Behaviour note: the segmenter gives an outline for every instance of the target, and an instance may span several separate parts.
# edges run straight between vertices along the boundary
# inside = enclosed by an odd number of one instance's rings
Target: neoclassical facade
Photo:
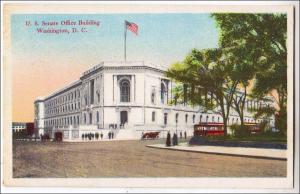
[[[166,69],[152,65],[144,64],[144,62],[101,62],[101,63],[84,72],[78,80],[55,92],[45,97],[36,99],[35,103],[35,119],[36,135],[47,134],[53,137],[56,132],[62,132],[64,141],[80,140],[83,134],[90,133],[102,133],[104,138],[108,138],[107,134],[110,132],[114,133],[114,138],[121,139],[137,139],[141,138],[142,134],[148,131],[160,131],[160,137],[165,137],[168,130],[172,133],[176,132],[186,132],[189,137],[193,134],[193,125],[201,122],[222,122],[222,117],[213,111],[204,113],[202,108],[198,106],[180,105],[170,105],[169,102],[174,98],[173,89],[176,84],[164,75]],[[229,119],[229,124],[238,123],[240,118],[233,110]],[[255,122],[251,114],[246,111],[245,116],[245,122]],[[260,106],[259,102],[253,102],[249,100],[246,104],[246,109],[250,107]]]

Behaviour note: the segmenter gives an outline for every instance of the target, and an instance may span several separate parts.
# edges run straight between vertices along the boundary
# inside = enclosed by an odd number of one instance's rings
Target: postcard
[[[225,5],[175,2],[149,3],[93,3],[89,4],[69,2],[68,3],[4,3],[3,32],[3,91],[2,95],[3,103],[4,186],[48,187],[151,188],[236,189],[275,189],[283,191],[295,189],[295,178],[294,169],[298,169],[294,154],[298,144],[294,126],[294,48],[294,4],[247,5],[235,3]]]

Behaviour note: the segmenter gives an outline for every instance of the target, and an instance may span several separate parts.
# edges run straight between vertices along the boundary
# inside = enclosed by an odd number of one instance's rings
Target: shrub
[[[98,141],[99,138],[99,133],[96,133],[95,136]]]
[[[232,124],[234,125],[230,125],[232,126],[230,127],[233,132],[233,135],[236,137],[241,137],[250,136],[251,132],[250,128],[247,126],[243,126],[235,124]]]
[[[268,122],[267,121],[263,121],[259,124],[259,128],[262,132],[266,132],[269,127]]]

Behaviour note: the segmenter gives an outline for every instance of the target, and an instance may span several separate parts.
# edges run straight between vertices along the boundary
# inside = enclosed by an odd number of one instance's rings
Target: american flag
[[[130,22],[129,22],[125,20],[126,28],[128,29],[137,35],[138,35],[138,25],[134,23]]]

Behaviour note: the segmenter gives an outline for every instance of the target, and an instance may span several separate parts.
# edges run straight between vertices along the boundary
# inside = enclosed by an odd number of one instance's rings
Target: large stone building
[[[142,62],[102,62],[83,73],[80,79],[53,93],[48,96],[42,98],[38,98],[35,102],[35,117],[36,135],[47,134],[54,138],[55,132],[61,132],[64,141],[80,140],[83,134],[92,133],[103,133],[103,138],[107,138],[109,132],[114,132],[114,138],[121,139],[134,139],[141,138],[141,135],[147,131],[160,131],[160,137],[165,137],[167,132],[186,132],[189,137],[193,134],[193,125],[200,122],[222,122],[222,117],[214,111],[203,113],[202,107],[179,104],[181,105],[169,105],[170,100],[174,98],[172,91],[176,84],[164,75],[166,69],[152,65],[147,65]],[[229,124],[239,122],[239,117],[233,111],[229,119]],[[255,122],[251,114],[246,111],[245,116],[245,122]],[[258,102],[247,101],[246,106],[259,106]]]

